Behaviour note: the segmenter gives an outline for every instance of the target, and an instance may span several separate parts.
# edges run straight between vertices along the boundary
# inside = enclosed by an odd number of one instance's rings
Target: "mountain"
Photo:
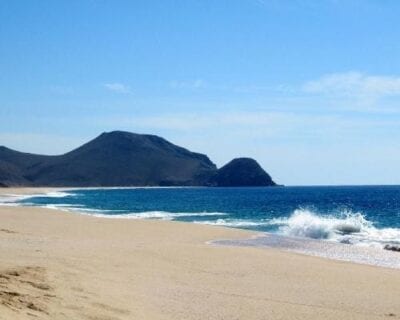
[[[228,185],[229,180],[226,176],[226,166],[218,170],[206,155],[193,152],[173,144],[158,136],[137,134],[120,131],[114,131],[108,133],[104,133],[80,147],[65,154],[56,156],[37,155],[15,151],[4,147],[0,147],[0,186],[43,186],[76,187],[99,186],[211,186]],[[238,181],[240,175],[249,175],[255,179],[253,184],[249,178],[244,177],[240,178],[248,184],[238,184],[238,185],[268,185],[260,178],[260,170],[265,173],[262,169],[254,166],[244,170],[239,166],[240,172],[229,172],[236,177],[231,181]],[[258,172],[251,172],[252,168]],[[260,184],[262,180],[265,184]]]
[[[35,155],[27,153],[18,152],[2,146],[0,146],[0,185],[9,186],[29,186],[33,185],[32,182],[25,178],[24,174],[27,168],[30,168],[36,164],[41,162],[50,157],[48,156]]]
[[[276,185],[270,176],[262,168],[254,159],[248,158],[236,158],[231,161],[227,164],[218,170],[216,174],[212,179],[215,185],[220,186],[232,186],[236,187],[243,186],[272,186]]]

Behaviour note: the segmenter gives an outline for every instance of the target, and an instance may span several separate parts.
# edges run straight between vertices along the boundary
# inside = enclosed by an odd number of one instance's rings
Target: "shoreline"
[[[400,269],[400,253],[389,251],[382,248],[368,247],[363,247],[329,241],[322,239],[317,239],[292,237],[273,233],[252,230],[244,228],[225,226],[221,225],[219,227],[243,231],[251,233],[248,238],[240,239],[212,239],[205,242],[210,245],[246,247],[253,247],[261,249],[274,250],[331,260],[362,265],[372,266],[381,268]],[[111,190],[116,189],[161,188],[159,187],[98,187],[76,188],[55,188],[40,187],[26,188],[22,187],[20,188],[8,188],[13,192],[9,193],[4,193],[5,189],[0,189],[0,205],[3,197],[18,200],[25,196],[29,197],[39,195],[54,197],[63,197],[65,192],[76,190],[93,190],[102,189]],[[128,215],[108,215],[87,209],[83,210],[54,205],[36,206],[24,205],[25,208],[40,208],[49,210],[82,215],[101,219],[144,220],[165,220],[175,222],[181,222],[171,219],[164,219],[140,218],[136,216],[132,218]],[[4,205],[16,206],[13,202]],[[194,222],[184,222],[192,224]],[[174,187],[164,187],[167,188],[176,188]],[[176,187],[179,188],[187,188],[185,187]]]
[[[33,315],[40,319],[278,319],[339,319],[395,319],[400,318],[400,303],[397,298],[400,285],[400,274],[399,270],[338,261],[267,248],[210,245],[206,242],[218,239],[245,239],[257,234],[252,231],[172,221],[105,219],[60,211],[55,215],[53,210],[36,207],[0,206],[0,256],[0,319],[31,319]],[[27,194],[33,190],[20,191]]]

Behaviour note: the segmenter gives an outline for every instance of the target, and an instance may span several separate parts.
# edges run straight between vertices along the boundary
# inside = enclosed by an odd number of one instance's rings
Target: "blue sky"
[[[121,130],[160,135],[191,150],[206,153],[219,166],[238,156],[254,156],[279,183],[292,185],[335,184],[400,184],[400,23],[400,2],[392,0],[332,0],[310,1],[302,0],[162,1],[0,1],[0,144],[25,151],[52,154],[66,152],[104,131]]]

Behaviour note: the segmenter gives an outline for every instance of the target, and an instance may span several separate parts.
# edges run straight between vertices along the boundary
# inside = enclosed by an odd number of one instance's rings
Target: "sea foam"
[[[200,224],[205,224],[219,226],[234,227],[241,228],[265,226],[269,225],[271,223],[267,220],[256,220],[240,219],[224,218],[220,218],[216,220],[196,220],[192,222]]]
[[[101,210],[96,212],[91,209],[87,209],[86,213],[96,217],[109,218],[137,219],[148,219],[169,220],[173,220],[177,218],[191,217],[212,216],[221,216],[225,215],[224,213],[214,212],[200,212],[196,213],[186,212],[175,212],[157,211],[137,212],[133,213],[131,212],[106,214],[107,213]],[[80,208],[74,211],[80,212],[85,211]]]
[[[122,210],[110,210],[104,209],[86,208],[81,205],[57,204],[48,204],[43,206],[44,208],[51,209],[66,211],[70,211],[82,214],[101,218],[116,219],[146,219],[169,220],[173,220],[177,218],[193,217],[214,216],[223,216],[227,214],[219,212],[177,212],[155,211],[133,212],[129,212]]]
[[[287,236],[329,240],[343,243],[367,246],[382,247],[387,244],[400,244],[400,229],[394,228],[378,228],[362,214],[357,212],[345,211],[336,216],[332,215],[322,215],[306,209],[297,209],[289,218],[272,219],[270,223],[279,225],[279,233]]]

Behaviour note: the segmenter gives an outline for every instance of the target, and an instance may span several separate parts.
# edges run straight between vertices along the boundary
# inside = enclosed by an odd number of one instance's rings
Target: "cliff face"
[[[220,186],[233,186],[237,187],[242,186],[274,186],[276,185],[268,173],[264,171],[260,165],[253,159],[249,158],[236,158],[231,161],[227,164],[218,170],[216,174],[212,179],[215,185]]]
[[[257,166],[242,165],[226,166],[218,170],[206,155],[195,153],[171,143],[160,137],[152,135],[143,135],[119,131],[104,133],[93,140],[72,151],[60,156],[51,156],[37,155],[19,152],[0,146],[0,186],[50,186],[73,187],[102,186],[230,186],[229,180],[233,185],[266,185],[265,173],[253,159]]]

